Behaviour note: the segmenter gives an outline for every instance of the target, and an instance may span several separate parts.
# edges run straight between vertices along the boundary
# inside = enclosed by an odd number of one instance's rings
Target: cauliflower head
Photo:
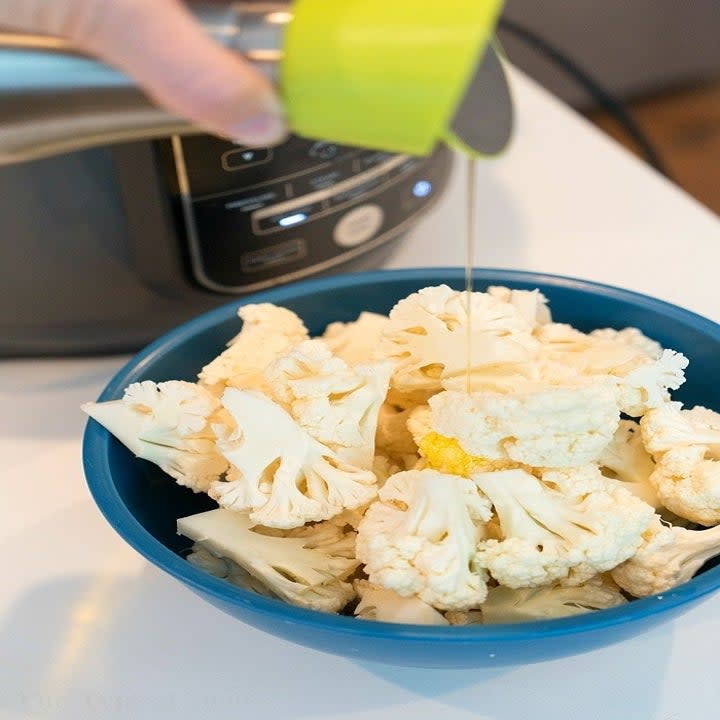
[[[388,317],[380,314],[369,312],[362,312],[354,322],[347,323],[335,322],[328,325],[323,335],[322,339],[333,354],[343,360],[350,365],[369,362],[373,359],[373,354],[382,337],[383,332],[389,321]]]
[[[635,597],[642,597],[665,592],[691,579],[706,562],[720,554],[720,525],[706,530],[694,530],[666,525],[657,517],[643,535],[643,542],[634,555],[612,571],[613,580],[624,590]]]
[[[222,508],[182,518],[177,521],[178,533],[187,537],[216,557],[228,559],[242,568],[273,595],[295,605],[330,612],[338,612],[356,596],[349,579],[359,565],[357,560],[334,554],[331,544],[320,544],[304,536],[280,537],[257,532],[254,524],[246,514],[232,512]]]
[[[208,493],[222,507],[241,512],[248,512],[251,522],[269,527],[289,529],[311,522],[329,519],[347,509],[359,508],[376,497],[376,477],[371,471],[351,465],[343,461],[330,449],[312,437],[281,407],[260,393],[229,388],[223,394],[222,403],[233,419],[236,427],[215,426],[214,430],[218,433],[217,446],[230,465],[226,480],[211,483]]]
[[[228,463],[216,449],[211,424],[217,419],[220,403],[211,393],[196,384],[182,381],[155,382],[143,381],[127,387],[121,400],[96,403],[84,403],[82,410],[103,426],[138,457],[154,463],[183,486],[189,487],[195,492],[204,491],[228,469]]]
[[[453,377],[465,378],[469,363],[471,372],[483,367],[504,363],[514,363],[529,360],[536,351],[537,342],[532,336],[532,326],[514,306],[485,293],[472,293],[470,299],[472,313],[470,329],[468,325],[468,298],[466,293],[452,290],[446,285],[422,289],[397,303],[390,313],[389,321],[378,349],[378,356],[392,359],[396,363],[391,386],[401,392],[436,392],[442,389],[443,381]],[[470,336],[470,355],[468,355],[468,340]]]
[[[375,450],[375,438],[380,410],[388,390],[392,365],[386,361],[361,364],[349,367],[345,361],[333,355],[321,340],[307,340],[298,345],[286,355],[280,357],[265,369],[264,374],[273,397],[312,437],[332,449],[343,461],[365,469],[372,467]]]
[[[509,460],[535,467],[554,467],[579,466],[597,460],[604,448],[611,440],[618,426],[620,414],[612,391],[603,382],[572,388],[555,388],[513,395],[490,393],[469,394],[453,391],[446,391],[433,396],[429,401],[432,414],[432,427],[440,435],[456,439],[464,451],[471,455],[494,460]]]
[[[563,580],[570,584],[581,584],[595,575],[612,569],[633,555],[642,542],[642,534],[650,524],[654,514],[652,508],[622,488],[606,486],[601,476],[594,480],[585,467],[574,484],[572,471],[543,473],[542,480],[522,470],[512,470],[475,474],[472,479],[490,500],[498,517],[502,536],[501,540],[490,538],[478,544],[477,564],[485,568],[502,585],[512,588],[535,587]]]
[[[357,556],[363,563],[370,582],[406,597],[416,597],[435,608],[463,610],[477,606],[487,596],[486,577],[482,570],[476,571],[472,566],[477,543],[482,535],[482,524],[490,518],[490,506],[470,480],[429,470],[404,471],[391,477],[379,491],[379,500],[370,505],[358,529]]]
[[[267,303],[245,305],[239,308],[238,315],[243,322],[241,332],[229,341],[227,349],[209,363],[203,367],[198,376],[200,384],[219,396],[226,387],[268,389],[261,373],[267,365],[296,345],[309,337],[306,327],[297,315],[288,309]]]

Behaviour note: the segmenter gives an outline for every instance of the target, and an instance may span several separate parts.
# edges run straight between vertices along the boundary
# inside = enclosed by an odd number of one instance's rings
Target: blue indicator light
[[[416,182],[412,190],[413,195],[418,198],[423,198],[428,196],[432,193],[433,187],[431,182],[425,180],[421,180]]]
[[[308,219],[307,214],[303,213],[295,213],[297,214],[290,215],[280,219],[277,223],[282,227],[288,227],[302,222]]]

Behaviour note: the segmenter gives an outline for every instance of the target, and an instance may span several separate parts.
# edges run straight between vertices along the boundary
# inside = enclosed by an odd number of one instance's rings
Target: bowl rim
[[[519,643],[546,638],[595,632],[616,626],[637,623],[700,599],[720,588],[720,566],[711,569],[676,588],[613,608],[563,618],[508,624],[456,626],[434,626],[360,621],[356,618],[303,608],[242,589],[193,566],[158,540],[139,523],[125,505],[113,484],[108,449],[115,438],[97,422],[88,417],[83,437],[82,450],[83,466],[88,489],[99,510],[116,533],[149,562],[200,593],[211,596],[224,605],[241,606],[251,612],[287,623],[349,635],[406,642],[440,642],[461,645],[510,641]],[[281,304],[285,301],[340,287],[349,288],[360,285],[392,283],[396,281],[418,281],[419,286],[463,281],[463,267],[425,267],[367,271],[308,280],[233,299],[214,309],[203,313],[166,332],[135,355],[116,372],[98,397],[98,402],[118,398],[129,383],[157,358],[198,332],[235,316],[238,308],[247,304],[263,302]],[[570,276],[497,268],[474,268],[473,279],[486,284],[520,284],[579,290],[626,302],[661,313],[720,341],[720,324],[687,309],[647,295],[615,286]]]

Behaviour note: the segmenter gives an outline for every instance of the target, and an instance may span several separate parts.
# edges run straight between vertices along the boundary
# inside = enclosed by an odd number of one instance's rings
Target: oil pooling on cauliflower
[[[474,481],[491,502],[499,520],[501,539],[487,539],[480,543],[477,556],[478,565],[485,568],[502,585],[512,588],[532,587],[551,584],[555,581],[569,579],[570,584],[581,584],[595,575],[612,569],[633,555],[642,542],[642,535],[651,523],[654,513],[652,508],[619,486],[606,484],[595,465],[579,469],[543,472],[542,480],[520,469],[477,474],[472,477]]]
[[[182,381],[153,382],[143,381],[127,387],[121,400],[84,404],[81,409],[108,430],[136,456],[154,463],[183,486],[189,487],[196,492],[204,491],[227,470],[229,464],[217,450],[211,425],[218,417],[220,403],[211,393],[196,384]]]
[[[315,439],[305,430],[280,406],[260,393],[229,388],[223,393],[222,402],[236,426],[216,425],[217,447],[230,464],[226,479],[210,484],[209,495],[223,507],[240,512],[249,512],[254,523],[276,528],[294,528],[306,523],[328,519],[347,509],[359,508],[376,497],[376,478],[372,471],[347,464],[332,450]]]
[[[446,391],[433,396],[429,401],[432,416],[431,425],[436,432],[443,436],[455,439],[468,454],[494,460],[509,460],[535,467],[556,467],[579,466],[597,460],[604,448],[611,440],[618,426],[620,415],[613,392],[607,384],[595,383],[571,388],[554,388],[511,395],[492,393],[476,393],[471,395],[454,391]]]
[[[491,516],[490,506],[470,480],[429,470],[400,472],[389,478],[379,492],[379,499],[370,505],[358,528],[357,553],[371,582],[406,597],[415,596],[435,608],[465,610],[476,606],[484,600],[487,590],[485,573],[472,567],[476,547],[483,531],[483,525]]]

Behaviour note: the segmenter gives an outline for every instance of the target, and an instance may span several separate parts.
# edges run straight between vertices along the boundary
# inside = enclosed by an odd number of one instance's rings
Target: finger
[[[206,129],[247,145],[266,145],[281,142],[287,131],[280,104],[270,82],[251,65],[237,54],[216,43],[178,0],[25,0],[12,3],[20,8],[20,22],[32,30],[65,36],[80,48],[99,57],[131,77],[154,101],[168,110]],[[7,4],[6,0],[0,0],[0,7]]]

